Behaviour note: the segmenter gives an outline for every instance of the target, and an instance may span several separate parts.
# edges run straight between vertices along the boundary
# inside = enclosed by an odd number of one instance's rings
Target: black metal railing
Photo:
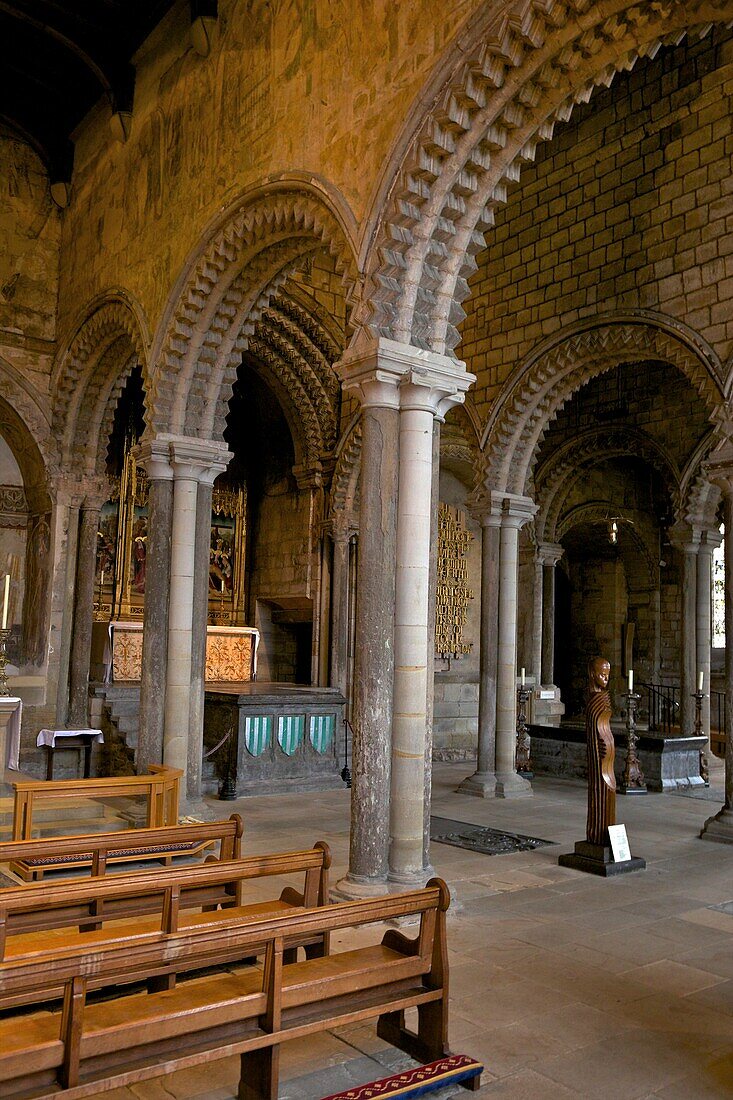
[[[675,727],[679,727],[680,715],[680,690],[678,686],[672,685],[651,684],[643,682],[639,684],[639,689],[642,699],[640,710],[642,715],[646,711],[650,731],[659,732],[670,735]]]

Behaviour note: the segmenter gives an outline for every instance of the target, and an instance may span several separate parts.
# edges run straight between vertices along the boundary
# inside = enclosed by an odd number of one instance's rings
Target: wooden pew
[[[95,876],[104,875],[108,864],[130,861],[141,862],[152,860],[170,866],[174,857],[199,855],[207,848],[220,843],[220,859],[240,858],[243,827],[241,817],[235,814],[225,821],[166,826],[149,829],[136,829],[101,833],[0,842],[0,864],[7,863],[12,871],[28,882],[42,880],[46,872],[57,870],[88,870]]]
[[[64,990],[62,1013],[34,1013],[0,1019],[0,1074],[4,1100],[61,1097],[73,1100],[123,1086],[235,1054],[241,1054],[240,1100],[276,1100],[278,1085],[278,1055],[281,1042],[376,1017],[380,1036],[424,1062],[447,1055],[448,971],[445,924],[450,892],[442,881],[434,879],[421,891],[344,903],[249,922],[228,914],[206,925],[167,934],[157,933],[91,946],[82,951],[50,951],[0,964],[0,1009],[49,998],[62,986]],[[385,933],[380,943],[301,962],[285,963],[282,956],[288,940],[418,915],[420,928],[414,940],[393,929]],[[137,979],[188,974],[213,965],[231,965],[264,950],[264,968],[204,974],[159,993],[126,992],[112,1000],[86,996],[90,982],[106,991]],[[418,1007],[418,1027],[414,1034],[405,1027],[405,1009]]]
[[[34,830],[33,815],[36,810],[52,801],[76,802],[81,798],[101,799],[105,798],[144,797],[146,804],[146,823],[148,828],[176,825],[178,821],[179,787],[182,770],[161,765],[150,765],[148,775],[75,780],[41,781],[20,781],[12,783],[15,791],[12,840],[30,840]]]
[[[51,947],[56,951],[158,931],[167,934],[215,921],[218,917],[255,919],[264,915],[326,905],[328,898],[328,873],[331,861],[328,846],[319,840],[312,849],[211,862],[199,866],[123,874],[53,883],[36,883],[0,890],[0,959],[18,958]],[[246,885],[263,877],[304,875],[302,891],[287,885],[276,899],[245,903]],[[328,937],[320,935],[287,945],[287,958],[295,960],[298,947],[303,947],[308,958],[329,953]],[[49,938],[49,929],[65,930]],[[204,913],[190,913],[190,909],[203,909]]]

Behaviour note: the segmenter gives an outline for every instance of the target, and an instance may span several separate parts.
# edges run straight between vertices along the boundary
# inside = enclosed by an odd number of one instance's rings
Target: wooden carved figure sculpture
[[[587,841],[597,846],[607,846],[609,842],[607,830],[609,825],[615,824],[615,809],[616,783],[614,771],[615,744],[610,726],[611,702],[608,687],[610,672],[610,663],[603,657],[594,657],[588,663],[588,698],[586,708],[586,725],[588,776],[588,796]]]

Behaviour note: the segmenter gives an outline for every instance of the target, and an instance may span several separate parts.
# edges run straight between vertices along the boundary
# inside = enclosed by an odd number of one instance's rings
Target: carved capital
[[[417,409],[428,411],[441,421],[451,405],[463,402],[467,390],[475,380],[475,376],[466,371],[465,364],[450,357],[419,349],[411,345],[383,338],[375,339],[364,339],[347,351],[335,367],[344,389],[357,395],[363,408]]]
[[[537,548],[537,560],[544,566],[555,567],[564,554],[564,549],[560,544],[548,543],[540,543]]]

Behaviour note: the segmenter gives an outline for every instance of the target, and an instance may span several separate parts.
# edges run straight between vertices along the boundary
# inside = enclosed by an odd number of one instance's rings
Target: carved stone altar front
[[[208,626],[207,632],[205,680],[209,683],[242,683],[255,679],[259,632],[254,628]],[[140,680],[142,665],[143,624],[135,622],[115,622],[110,624],[112,677],[114,682],[135,682]]]

